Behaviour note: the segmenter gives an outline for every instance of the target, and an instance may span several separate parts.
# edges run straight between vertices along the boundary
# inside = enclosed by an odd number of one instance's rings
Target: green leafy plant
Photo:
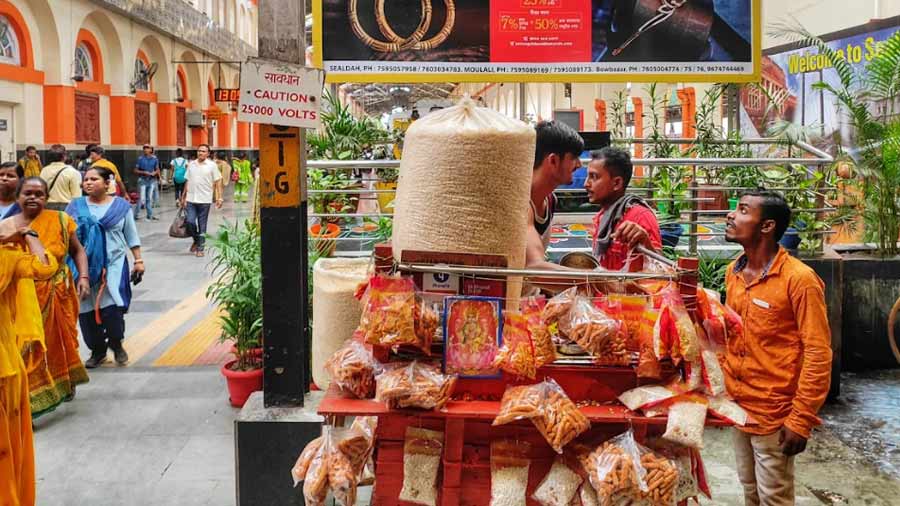
[[[213,280],[206,293],[206,297],[217,306],[223,314],[220,319],[222,330],[221,341],[232,341],[236,349],[236,363],[234,369],[245,371],[261,367],[260,359],[251,351],[261,345],[262,321],[262,282],[260,229],[253,220],[247,220],[242,224],[223,224],[216,233],[209,236],[209,242],[212,253],[211,268]]]
[[[726,258],[719,258],[701,255],[699,258],[698,273],[698,282],[702,284],[704,288],[716,291],[721,294],[725,291],[725,278],[728,264],[732,261]]]
[[[326,91],[324,97],[321,116],[322,127],[317,131],[310,134],[307,138],[310,159],[345,160],[354,160],[361,159],[366,150],[370,149],[377,144],[388,142],[391,138],[390,132],[385,129],[374,119],[368,116],[357,117],[353,115],[349,107],[341,103],[338,97]]]
[[[376,230],[371,234],[371,238],[377,243],[389,242],[391,240],[393,228],[393,218],[386,216],[382,216],[376,219],[370,218],[364,218],[364,222],[373,224],[377,226]]]
[[[614,100],[610,103],[611,121],[611,136],[613,140],[620,140],[625,138],[625,124],[626,102],[627,96],[625,90],[620,90],[615,95]]]
[[[861,183],[864,202],[862,212],[865,224],[866,239],[876,243],[878,253],[891,257],[900,253],[897,241],[900,234],[900,119],[896,114],[897,100],[900,95],[900,31],[879,45],[879,49],[863,69],[857,70],[846,60],[842,51],[832,49],[820,38],[814,35],[797,23],[774,25],[772,35],[787,38],[804,46],[813,46],[831,62],[839,80],[837,86],[821,80],[812,86],[834,97],[853,127],[857,149],[853,156],[862,179]],[[883,104],[882,110],[874,113],[869,108],[873,104]]]
[[[676,165],[660,165],[653,168],[651,181],[653,186],[653,197],[662,203],[665,210],[665,214],[662,221],[667,222],[677,221],[680,217],[688,187],[686,170],[684,166]],[[650,114],[648,115],[650,132],[647,138],[649,142],[646,151],[649,158],[670,158],[682,156],[679,147],[671,143],[663,133],[663,127],[660,123],[660,116],[659,112],[665,105],[665,98],[657,93],[657,83],[647,85],[646,90],[649,96]]]
[[[330,191],[333,193],[313,193],[309,195],[309,202],[315,214],[322,214],[327,213],[334,214],[354,212],[359,198],[339,191],[352,189],[359,186],[356,181],[350,178],[345,171],[317,169],[310,169],[308,173],[308,190]],[[331,218],[324,221],[331,222],[338,222],[340,218]]]

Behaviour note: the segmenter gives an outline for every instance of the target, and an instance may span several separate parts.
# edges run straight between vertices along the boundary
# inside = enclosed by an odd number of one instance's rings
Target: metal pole
[[[286,172],[288,177],[281,177],[293,191],[289,192],[293,199],[286,207],[268,206],[265,198],[261,200],[262,290],[264,357],[264,406],[302,406],[304,395],[310,388],[310,345],[308,331],[307,301],[308,247],[307,243],[306,148],[304,129],[261,125],[261,182],[275,180],[278,171]],[[299,65],[305,64],[305,0],[259,0],[259,58]]]
[[[527,106],[526,102],[527,98],[527,92],[526,83],[519,83],[519,119],[524,122],[526,121],[527,113]]]

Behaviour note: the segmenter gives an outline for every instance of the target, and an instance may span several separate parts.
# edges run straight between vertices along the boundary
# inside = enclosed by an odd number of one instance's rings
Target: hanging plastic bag
[[[296,487],[298,483],[304,481],[313,458],[317,455],[325,439],[321,436],[309,442],[301,453],[291,471],[294,482],[294,486]]]
[[[629,365],[630,357],[627,350],[623,332],[623,325],[596,307],[589,298],[582,296],[577,296],[566,318],[560,320],[560,331],[577,344],[594,358],[596,362],[602,362],[608,365]]]
[[[635,411],[652,407],[662,402],[679,395],[679,392],[662,385],[645,385],[626,391],[619,395],[618,399],[631,411]]]
[[[646,474],[644,478],[648,489],[640,491],[637,504],[646,504],[656,506],[675,506],[679,475],[678,467],[676,462],[643,446],[638,445],[641,455],[641,465],[645,470]]]
[[[668,335],[663,335],[659,338],[661,345],[657,354],[659,358],[671,357],[676,366],[683,360],[694,361],[699,360],[699,344],[694,325],[677,288],[673,284],[660,293],[662,301],[662,311],[661,320],[665,317],[667,318],[660,327],[660,331],[672,333]]]
[[[507,387],[501,402],[500,410],[492,425],[497,426],[529,418],[551,447],[558,453],[562,453],[564,446],[591,427],[589,421],[552,378],[541,383],[525,386]]]
[[[650,297],[645,295],[635,295],[615,293],[610,293],[608,297],[610,307],[619,307],[618,315],[611,315],[619,318],[625,325],[627,332],[627,348],[631,351],[639,351],[640,347],[640,337],[642,333],[643,317],[646,310],[650,304]]]
[[[616,332],[601,346],[601,350],[592,357],[595,365],[617,367],[626,367],[631,365],[632,359],[631,347],[629,347],[629,332],[621,300],[611,296],[593,299],[594,306],[618,324]]]
[[[303,494],[307,505],[318,506],[324,505],[328,492],[328,479],[329,457],[333,450],[333,428],[327,425],[322,427],[322,434],[320,443],[314,446],[314,451],[311,450],[307,456],[308,463],[302,477],[297,475],[293,476],[296,481],[299,477],[303,482]],[[302,459],[308,453],[305,449],[301,455]],[[314,442],[307,447],[312,446]]]
[[[637,370],[638,378],[660,379],[662,375],[662,368],[654,348],[654,339],[657,323],[660,317],[660,311],[654,308],[649,303],[641,316],[640,334],[638,339],[639,355]]]
[[[694,394],[689,394],[679,398],[669,405],[667,425],[663,439],[686,446],[699,449],[703,449],[703,436],[708,405],[707,399],[700,395]]]
[[[504,311],[504,317],[502,345],[494,359],[493,366],[503,371],[516,376],[534,379],[536,375],[536,364],[534,347],[529,329],[527,318],[521,314]]]
[[[588,456],[588,461],[585,467],[588,471],[591,484],[596,492],[599,506],[616,506],[631,499],[636,499],[642,491],[649,490],[645,481],[646,471],[641,464],[641,453],[633,436],[633,432],[630,430],[603,444]]]
[[[756,423],[746,410],[745,410],[733,400],[724,395],[722,396],[710,397],[708,401],[708,406],[709,412],[715,416],[738,426],[744,426]]]
[[[579,488],[578,497],[580,500],[580,506],[599,506],[599,500],[596,492],[593,487],[589,482],[585,481]],[[577,506],[574,499],[572,505]]]
[[[438,494],[437,481],[441,463],[444,436],[442,432],[412,427],[407,427],[404,445],[404,467],[403,484],[399,496],[399,500],[427,506],[436,506]]]
[[[491,483],[490,506],[526,506],[526,490],[528,483],[530,460],[529,455],[531,450],[530,443],[507,440],[497,440],[490,443]]]
[[[363,311],[359,328],[365,334],[365,343],[396,348],[405,345],[415,347],[430,355],[432,341],[440,320],[437,314],[426,306],[416,295],[415,284],[411,278],[377,275],[370,279],[363,298]]]
[[[577,497],[578,490],[584,480],[580,475],[571,469],[569,467],[562,458],[557,457],[546,475],[533,493],[532,498],[543,506],[568,506],[573,499]]]
[[[727,330],[725,312],[725,306],[720,302],[721,298],[719,293],[708,289],[697,290],[697,302],[698,304],[697,313],[708,338],[713,345],[719,347],[725,347]]]
[[[572,287],[558,294],[549,300],[542,310],[542,319],[547,326],[558,324],[569,312],[573,304],[578,293],[577,287]]]
[[[692,449],[660,439],[657,439],[647,444],[653,451],[665,457],[676,466],[678,475],[677,484],[674,491],[674,499],[677,504],[688,499],[697,497],[701,492],[699,488],[697,477],[693,473],[691,453]]]
[[[349,340],[325,363],[325,368],[332,378],[333,382],[343,390],[360,399],[372,398],[375,393],[375,375],[381,373],[381,367],[372,354],[365,346],[355,340]]]
[[[457,381],[456,376],[442,374],[438,366],[426,364],[417,361],[413,361],[407,365],[400,365],[386,369],[383,373],[376,377],[376,399],[387,403],[390,408],[402,408],[441,409],[450,400]]]
[[[553,342],[549,331],[541,316],[543,309],[546,304],[544,299],[530,298],[522,301],[521,306],[521,311],[527,322],[533,345],[535,354],[535,367],[538,369],[544,366],[555,362],[557,358],[556,348]]]

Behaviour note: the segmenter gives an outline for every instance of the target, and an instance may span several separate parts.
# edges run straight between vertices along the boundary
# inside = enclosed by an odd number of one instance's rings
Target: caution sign
[[[275,208],[299,207],[301,202],[303,180],[300,176],[300,157],[301,149],[299,128],[270,125],[262,124],[260,130],[260,207]]]
[[[264,60],[252,59],[241,66],[241,77],[240,98],[238,108],[238,121],[314,129],[320,126],[320,116],[319,112],[324,81],[324,75],[321,70],[283,63],[269,62]]]

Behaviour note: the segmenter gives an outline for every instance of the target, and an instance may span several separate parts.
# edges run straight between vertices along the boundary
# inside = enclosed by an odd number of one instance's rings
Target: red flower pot
[[[237,371],[230,369],[238,360],[232,360],[221,367],[221,374],[225,376],[231,404],[236,407],[242,407],[251,393],[262,390],[263,386],[263,371],[261,368],[248,371]]]

